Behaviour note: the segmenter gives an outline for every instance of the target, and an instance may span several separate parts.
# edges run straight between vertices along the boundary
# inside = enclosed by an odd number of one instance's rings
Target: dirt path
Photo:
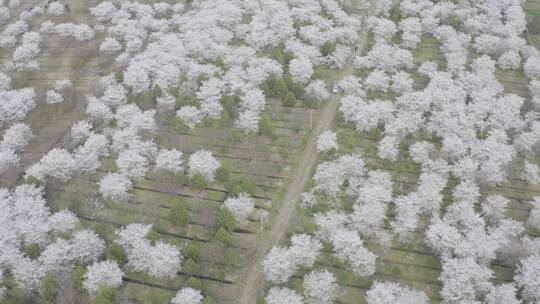
[[[256,254],[247,266],[247,271],[238,285],[239,291],[238,290],[235,303],[240,304],[255,304],[257,300],[263,297],[264,287],[264,276],[262,270],[262,263],[265,256],[274,246],[278,245],[285,239],[288,226],[296,211],[296,203],[300,200],[301,194],[304,191],[306,184],[309,180],[317,162],[318,157],[315,146],[318,137],[322,132],[331,128],[335,117],[339,107],[340,94],[332,94],[330,98],[323,107],[317,120],[314,121],[313,129],[304,149],[300,156],[298,165],[291,178],[288,189],[269,232],[264,235],[264,240],[258,249]],[[338,80],[353,73],[352,57],[347,65],[337,72]],[[357,53],[361,52],[364,47],[367,35],[367,31],[361,30]],[[363,22],[367,16],[362,16]]]

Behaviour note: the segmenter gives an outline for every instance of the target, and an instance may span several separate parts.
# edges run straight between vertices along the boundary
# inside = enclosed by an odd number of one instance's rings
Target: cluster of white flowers
[[[306,58],[298,58],[292,60],[289,65],[289,71],[294,81],[295,81],[301,84],[307,84],[309,81],[313,73],[313,68],[312,64],[310,60]]]
[[[105,248],[104,242],[91,230],[76,230],[78,221],[75,215],[66,209],[53,214],[52,215],[43,198],[43,188],[27,185],[21,185],[10,191],[4,188],[0,189],[0,206],[3,211],[3,215],[0,219],[0,272],[9,271],[18,287],[28,291],[34,290],[40,286],[42,278],[49,272],[56,272],[71,271],[76,263],[90,263],[96,261],[101,255]],[[28,258],[22,249],[29,245],[38,245],[42,250],[37,258]]]
[[[326,152],[334,149],[338,151],[337,137],[336,133],[331,131],[326,131],[322,133],[321,133],[318,138],[316,143],[316,147],[318,152]]]
[[[327,91],[325,82],[323,80],[317,79],[319,80],[314,80],[310,82],[310,84],[306,87],[305,92],[308,97],[314,98],[319,101],[323,101],[327,100],[330,96],[329,92]]]
[[[99,50],[102,52],[107,53],[114,53],[118,52],[122,50],[122,46],[118,40],[114,38],[110,37],[107,37],[102,43],[100,46]]]
[[[413,47],[418,41],[418,36],[425,32],[432,34],[442,44],[441,49],[447,61],[447,71],[440,71],[428,62],[418,67],[418,73],[429,77],[429,84],[422,90],[414,91],[412,77],[398,68],[412,68],[412,54],[390,43],[397,29],[393,22],[380,17],[372,17],[368,22],[377,42],[366,56],[355,58],[355,67],[362,69],[375,69],[363,80],[367,89],[386,92],[391,91],[398,95],[394,101],[366,100],[363,90],[357,91],[342,98],[340,110],[347,121],[355,122],[359,133],[384,125],[384,136],[379,145],[379,157],[395,161],[399,155],[398,145],[405,136],[421,131],[442,138],[442,152],[452,165],[460,166],[466,161],[476,163],[476,172],[469,172],[476,178],[492,184],[504,182],[506,176],[503,168],[514,159],[516,152],[506,132],[517,131],[527,135],[518,134],[516,140],[521,149],[526,141],[524,135],[533,140],[525,149],[539,142],[527,128],[529,121],[523,119],[520,110],[525,100],[519,96],[503,93],[503,87],[494,75],[496,62],[488,56],[500,54],[499,64],[506,68],[517,69],[520,59],[514,60],[518,52],[530,59],[531,71],[535,57],[516,32],[512,32],[512,41],[517,43],[509,49],[507,42],[486,28],[479,29],[477,24],[467,23],[466,32],[460,32],[451,27],[432,20],[439,18],[439,9],[428,1],[414,10],[407,4],[400,7],[408,15],[400,21],[399,28],[403,32],[401,37],[408,47]],[[473,46],[480,52],[486,54],[474,60],[467,71],[466,57],[470,36],[476,37]],[[446,14],[462,18],[475,16],[471,11],[482,8],[471,7],[467,13],[455,11],[455,6],[444,7]],[[515,4],[504,4],[512,10],[522,10]],[[531,90],[534,96],[535,83],[531,82]],[[478,138],[477,133],[484,134],[483,138]],[[503,5],[497,9],[508,9]],[[523,27],[517,23],[511,26]],[[487,151],[496,151],[499,153],[487,153]],[[494,24],[499,21],[490,19]],[[529,78],[535,73],[529,72]]]
[[[378,156],[393,162],[409,156],[421,166],[421,172],[416,190],[396,197],[392,195],[393,185],[389,174],[381,171],[365,173],[363,161],[353,155],[345,155],[319,164],[313,177],[314,187],[302,197],[304,206],[311,207],[320,194],[335,200],[345,194],[354,201],[351,214],[335,210],[315,215],[314,220],[318,227],[315,237],[333,246],[336,257],[358,276],[370,276],[375,270],[375,256],[364,248],[362,237],[387,246],[395,234],[405,241],[421,232],[425,242],[442,260],[443,270],[439,279],[443,284],[441,295],[445,303],[472,303],[482,299],[487,303],[520,303],[519,298],[532,303],[540,298],[537,288],[539,280],[532,277],[539,272],[538,254],[529,248],[520,263],[514,284],[493,285],[494,273],[489,266],[499,253],[508,251],[509,244],[524,244],[525,225],[505,216],[511,201],[501,195],[484,195],[480,189],[507,182],[508,169],[520,153],[526,156],[521,177],[533,186],[540,182],[539,168],[534,156],[540,146],[540,126],[535,110],[540,106],[540,53],[532,47],[521,36],[526,28],[525,15],[520,1],[494,1],[449,3],[426,0],[404,0],[398,5],[400,20],[387,19],[391,1],[380,1],[375,8],[381,15],[368,18],[367,23],[375,42],[365,55],[354,59],[354,68],[367,70],[365,79],[349,75],[337,84],[343,94],[340,111],[347,122],[351,122],[359,133],[379,129],[385,130],[378,144]],[[429,303],[426,295],[401,284],[376,282],[367,293],[367,303]],[[525,98],[507,92],[496,76],[497,68],[523,71],[530,81],[532,112]],[[438,40],[445,63],[444,68],[432,62],[425,62],[415,68],[412,51],[421,43],[424,33]],[[292,265],[288,260],[286,248],[276,247],[271,253],[274,262],[282,267],[270,268],[273,282],[284,282],[290,277]],[[296,82],[309,81],[307,72],[297,72],[296,61],[308,58],[316,65],[314,51],[296,46],[291,74]],[[291,290],[272,288],[266,299],[280,304],[286,299],[294,303],[302,300],[302,296]],[[407,154],[400,149],[401,142],[408,136],[420,134],[435,139],[440,145],[420,141],[411,145]],[[459,180],[452,192],[452,202],[443,209],[443,192],[451,175]],[[535,201],[526,225],[534,229],[540,228],[540,205]],[[319,150],[324,150],[322,143],[334,148],[330,133],[320,138]],[[394,219],[387,225],[388,202],[392,202]],[[301,28],[302,37],[316,40],[308,29]],[[479,53],[472,61],[468,61],[470,48]],[[427,84],[415,83],[417,76],[426,79]],[[533,240],[522,246],[536,248]],[[314,96],[313,88],[309,87],[308,93]],[[454,27],[456,20],[463,26]]]
[[[136,3],[118,5],[107,0],[90,9],[92,15],[106,27],[107,36],[100,47],[100,51],[112,54],[118,53],[117,62],[125,67],[122,81],[137,94],[147,92],[157,86],[164,91],[190,84],[186,95],[195,95],[201,106],[187,105],[178,110],[177,114],[191,129],[205,117],[218,118],[224,110],[220,102],[221,96],[243,93],[236,125],[240,130],[256,133],[260,116],[265,107],[265,98],[257,87],[270,75],[282,75],[283,69],[277,61],[256,55],[259,50],[285,45],[296,57],[289,63],[289,72],[297,83],[307,84],[313,73],[313,66],[328,63],[342,68],[351,52],[349,45],[356,41],[360,22],[346,13],[336,2],[328,0],[322,5],[311,1],[298,3],[279,0],[268,3],[251,2],[248,6],[235,2],[221,0],[195,6],[185,13],[183,5],[169,5],[161,3],[152,6]],[[324,58],[318,49],[326,42],[337,43],[336,51]],[[327,93],[318,84],[312,88],[318,99],[326,99]],[[295,37],[295,20],[300,21],[299,35],[305,43]],[[251,16],[249,23],[242,22],[245,15]],[[211,64],[219,58],[225,65]],[[241,40],[245,45],[234,45]],[[57,25],[48,28],[59,30]],[[317,15],[324,12],[327,16]]]
[[[522,288],[522,295],[525,300],[532,303],[536,302],[540,300],[540,291],[538,288],[540,281],[538,274],[540,273],[540,257],[536,251],[536,254],[530,256],[520,261],[520,265],[517,271],[517,274],[514,279],[519,287]],[[511,290],[514,291],[514,295],[516,290]],[[516,301],[515,303],[520,303]]]
[[[260,89],[252,88],[244,90],[243,95],[241,98],[240,111],[239,117],[236,122],[236,126],[241,130],[248,132],[253,132],[257,131],[259,127],[260,113],[264,109],[265,103],[265,98],[262,91]]]
[[[183,161],[182,159],[183,153],[175,149],[171,149],[169,150],[165,149],[161,149],[159,153],[156,158],[156,163],[154,168],[164,170],[174,173],[181,171],[184,168],[182,167]]]
[[[194,128],[196,124],[200,122],[204,116],[202,112],[197,108],[193,106],[189,105],[185,106],[183,106],[176,112],[176,116],[182,119],[183,122],[190,128]]]
[[[353,154],[346,154],[334,160],[326,161],[319,164],[316,169],[313,179],[315,183],[314,191],[315,191],[326,195],[336,199],[341,190],[342,185],[348,180],[350,184],[355,185],[361,180],[363,179],[364,173],[364,161],[359,155]]]
[[[215,178],[215,172],[219,169],[221,165],[219,161],[213,156],[211,152],[204,150],[200,150],[190,155],[189,160],[189,176],[192,177],[197,174],[201,175],[209,182],[213,182]]]
[[[265,298],[265,302],[268,304],[303,304],[303,297],[295,291],[288,288],[280,287],[272,287],[268,292]]]
[[[56,81],[53,89],[47,91],[46,96],[46,101],[49,105],[50,104],[60,103],[64,101],[64,99],[60,92],[63,91],[72,86],[72,85],[71,81],[67,79],[62,79],[64,80],[60,80]]]
[[[32,131],[30,127],[23,123],[15,123],[5,130],[2,140],[0,142],[0,173],[5,172],[5,171],[18,165],[20,160],[18,155],[16,153],[24,148],[30,141],[33,137]]]
[[[17,42],[17,37],[26,33],[30,27],[30,23],[34,17],[38,16],[44,13],[42,6],[35,6],[30,8],[29,8],[20,13],[18,18],[14,21],[10,23],[5,26],[3,31],[0,35],[0,47],[5,48],[12,48],[16,46]],[[4,24],[10,17],[10,9],[6,7],[4,1],[0,5],[0,20]],[[28,53],[21,49],[19,52],[22,54],[29,54],[33,52],[28,52]],[[14,2],[19,0],[11,0],[10,3]],[[17,5],[9,5],[10,8]],[[28,45],[34,47],[34,51],[36,46]],[[37,48],[39,49],[39,45]]]
[[[78,169],[78,165],[75,159],[71,153],[64,149],[58,148],[54,148],[46,153],[39,161],[27,169],[26,174],[28,176],[32,176],[38,179],[43,180],[50,176],[61,180],[66,181],[72,177]]]
[[[122,280],[123,272],[115,261],[106,261],[98,262],[93,264],[89,266],[85,274],[84,279],[83,286],[89,291],[94,293],[97,292],[100,287],[104,286],[116,288],[122,284]]]
[[[1,4],[0,5],[0,23],[3,24],[9,19],[10,15],[10,11],[9,7],[6,6],[4,2]]]
[[[329,304],[334,303],[337,297],[338,286],[336,280],[334,276],[331,272],[324,270],[322,271],[314,270],[304,276],[303,280],[304,293],[307,303],[320,304]]]
[[[187,287],[188,288],[183,288],[177,292],[176,296],[169,302],[172,304],[201,304],[203,299],[203,297],[200,292],[199,290]]]
[[[337,297],[338,286],[335,277],[331,272],[324,270],[322,271],[314,270],[304,276],[303,289],[303,296],[290,289],[281,287],[274,287],[270,289],[265,299],[268,304],[297,304],[304,303],[304,298],[307,303],[320,304],[328,304],[333,303]],[[288,258],[292,259],[296,258],[292,252],[294,246],[300,246],[293,244],[293,246],[288,250],[277,247],[272,250],[265,260],[265,274],[268,280],[270,271],[280,271],[284,274],[292,275],[298,266],[292,261],[286,259]],[[303,243],[308,246],[302,250],[311,250],[312,254],[319,250],[321,245],[312,242],[309,244]],[[301,240],[310,242],[309,236],[304,235],[295,235],[292,240],[295,241]],[[281,263],[278,270],[278,265],[274,264],[274,269],[269,269],[269,263]],[[285,282],[289,277],[282,277]],[[305,267],[310,267],[312,265],[304,264]],[[294,269],[285,269],[292,266]],[[317,245],[317,248],[312,247]]]
[[[180,269],[180,265],[183,258],[178,248],[162,241],[158,241],[153,245],[146,237],[152,226],[144,224],[131,224],[116,231],[117,237],[116,242],[125,248],[128,258],[128,263],[127,267],[134,271],[143,272],[155,278],[173,278]]]
[[[62,103],[64,100],[63,96],[61,94],[54,90],[48,90],[46,94],[46,101],[49,105],[50,104]]]
[[[130,197],[128,192],[132,187],[132,183],[128,177],[120,173],[109,173],[103,177],[99,183],[99,188],[100,192],[105,199],[110,199],[114,201],[124,201]]]
[[[273,283],[284,283],[301,267],[312,267],[314,264],[322,248],[322,244],[316,239],[306,234],[300,234],[291,236],[291,245],[289,248],[279,247],[274,247],[266,256],[263,263],[263,270],[266,280]]]
[[[41,32],[48,34],[55,34],[67,38],[74,38],[75,40],[80,42],[92,40],[95,36],[95,32],[89,25],[85,24],[63,23],[57,24],[47,23],[41,26]]]
[[[17,47],[13,53],[12,61],[6,63],[6,67],[10,70],[15,70],[19,71],[26,70],[39,70],[39,64],[36,59],[41,51],[40,44],[42,40],[41,35],[37,32],[27,32],[22,35],[22,40],[21,45]]]
[[[65,5],[58,1],[55,1],[48,4],[47,12],[52,15],[55,16],[59,16],[65,13]]]
[[[100,120],[114,119],[113,113],[105,102],[112,104],[120,104],[124,103],[122,92],[109,90],[102,98],[89,97],[89,103],[87,110],[90,119],[77,122],[71,127],[71,133],[75,146],[72,151],[59,148],[55,148],[48,152],[37,162],[26,169],[26,177],[31,176],[43,180],[50,176],[66,181],[79,172],[95,172],[101,164],[101,159],[109,155],[111,146],[111,140],[103,134],[99,134],[95,125],[99,123],[92,115],[96,112],[96,103],[101,103],[103,112],[106,112],[109,116],[101,115]],[[124,127],[120,122],[126,119],[123,115],[132,115],[128,126],[123,128],[129,131],[123,133],[121,138],[115,139],[113,134],[113,142],[116,152],[126,149],[125,145],[117,142],[128,143],[140,150],[145,149],[137,140],[137,130],[153,129],[153,111],[143,112],[137,109],[128,113],[118,111],[117,115],[120,127]],[[64,91],[73,85],[70,81],[65,79],[55,82],[54,89],[47,92],[48,102],[57,102],[63,99],[59,92]],[[134,163],[122,163],[125,172],[135,172]],[[122,186],[111,184],[106,184],[105,188],[117,190],[124,187],[126,183],[122,183]],[[116,195],[109,193],[103,195],[109,198]],[[126,138],[128,132],[130,137]]]
[[[236,222],[241,226],[245,226],[248,222],[248,217],[255,209],[254,203],[252,199],[249,194],[245,193],[240,193],[235,197],[231,197],[227,198],[224,202],[224,206],[234,215]]]
[[[116,80],[113,74],[101,77],[99,81],[101,97],[87,95],[88,104],[86,110],[88,118],[75,124],[72,128],[72,138],[77,143],[81,143],[73,153],[75,159],[85,161],[76,163],[84,167],[78,169],[88,172],[95,171],[100,165],[101,160],[111,152],[117,153],[116,164],[119,172],[108,172],[99,183],[102,196],[107,199],[123,201],[128,198],[134,182],[144,178],[150,164],[155,162],[156,169],[175,170],[180,170],[182,165],[181,152],[174,150],[162,150],[160,154],[157,147],[151,138],[157,128],[154,118],[156,111],[152,109],[144,111],[134,104],[127,104],[128,91],[120,84]],[[71,85],[65,82],[55,84],[55,90],[61,90]],[[108,127],[110,131],[103,135],[96,132],[102,127]]]
[[[368,51],[366,55],[362,57],[356,57],[354,60],[354,66],[358,69],[368,68],[369,69],[379,69],[387,72],[394,73],[403,68],[413,68],[413,54],[408,50],[402,49],[397,46],[384,43],[376,43],[372,49]]]
[[[426,245],[442,259],[441,293],[444,303],[515,303],[540,301],[540,264],[538,239],[525,239],[525,224],[505,217],[511,201],[502,195],[480,193],[482,188],[505,183],[516,158],[525,156],[521,178],[531,185],[540,184],[540,174],[535,155],[540,147],[540,124],[536,112],[540,106],[540,53],[522,37],[527,25],[520,0],[453,1],[403,0],[395,8],[399,20],[389,20],[392,0],[382,0],[370,5],[365,1],[353,1],[360,7],[372,7],[377,14],[366,19],[375,44],[364,55],[354,58],[353,67],[369,71],[365,77],[347,76],[336,84],[343,95],[339,110],[360,134],[377,128],[383,130],[378,145],[378,157],[393,162],[408,157],[420,164],[421,171],[416,190],[394,197],[391,174],[379,170],[367,171],[359,154],[347,154],[319,163],[313,177],[314,187],[303,195],[304,206],[313,207],[315,201],[332,204],[330,211],[314,214],[315,235],[292,235],[290,247],[274,247],[263,261],[264,276],[270,283],[285,284],[301,267],[312,268],[324,243],[332,247],[334,256],[359,278],[373,275],[377,256],[365,247],[366,240],[386,247],[396,234],[403,242],[421,232]],[[98,92],[87,96],[86,118],[71,127],[72,146],[54,148],[26,170],[26,175],[45,181],[51,177],[65,182],[80,172],[95,172],[107,155],[114,154],[117,171],[105,173],[98,184],[102,198],[119,201],[128,199],[133,184],[144,179],[150,167],[175,173],[184,170],[183,153],[176,149],[159,148],[152,138],[157,132],[156,109],[144,109],[127,99],[130,94],[156,99],[160,109],[170,110],[191,129],[206,118],[218,119],[224,111],[222,97],[236,96],[240,100],[233,125],[245,132],[258,132],[260,118],[267,104],[260,86],[270,75],[291,77],[296,85],[305,86],[305,97],[323,101],[331,97],[323,80],[313,79],[319,65],[341,68],[347,64],[363,24],[340,7],[341,0],[296,0],[246,1],[195,1],[188,11],[180,4],[103,1],[89,11],[101,25],[43,22],[39,32],[32,30],[32,18],[45,12],[40,6],[25,11],[1,32],[0,47],[14,49],[7,70],[37,70],[42,34],[54,34],[81,42],[92,40],[98,32],[106,33],[99,52],[114,57],[123,79],[120,83],[113,74],[100,78]],[[7,271],[16,285],[32,291],[49,271],[69,271],[75,263],[90,263],[83,285],[94,294],[101,285],[120,287],[123,273],[114,261],[97,262],[105,243],[90,230],[75,232],[76,216],[65,210],[51,215],[38,188],[24,184],[12,190],[0,189],[0,206],[7,216],[0,217],[0,278]],[[20,122],[35,105],[34,89],[12,90],[10,77],[0,72],[0,126],[16,123],[5,129],[0,145],[0,174],[21,162],[17,154],[32,140],[32,129]],[[178,273],[183,256],[175,246],[145,239],[152,226],[134,223],[117,231],[117,242],[127,250],[130,270],[146,273],[157,278],[172,278]],[[313,270],[304,275],[302,293],[283,287],[271,287],[266,297],[267,304],[329,304],[337,299],[337,280],[329,271]],[[395,282],[375,282],[366,293],[367,303],[428,303],[427,295]],[[528,248],[521,255],[514,282],[495,286],[489,264],[515,242]],[[221,164],[210,151],[200,150],[190,155],[187,166],[189,178],[198,175],[212,183]],[[426,34],[438,41],[444,64],[425,62],[415,68],[413,53]],[[497,74],[505,69],[524,74],[529,80],[530,99],[506,92]],[[252,197],[244,193],[223,202],[240,225],[245,225],[255,208]],[[204,299],[198,290],[183,287],[170,302],[198,304]],[[326,130],[318,139],[315,147],[320,153],[338,149],[336,133]],[[71,86],[70,80],[61,80],[46,92],[46,103],[63,103],[62,91]],[[268,50],[282,47],[293,56],[286,66],[266,56]],[[540,202],[535,200],[526,223],[527,228],[540,229]],[[443,192],[450,177],[458,179],[449,204],[443,207]],[[420,134],[439,143],[417,142],[404,152],[402,141]],[[7,21],[18,0],[11,0],[8,7],[0,0],[0,23]],[[67,7],[55,0],[46,6],[48,15],[61,16]],[[43,250],[37,259],[26,256],[21,248],[37,243]],[[344,195],[351,201],[351,213],[342,212],[335,203]],[[196,102],[176,108],[186,96],[195,96]],[[471,48],[478,54],[470,61]],[[388,223],[389,210],[393,216]]]
[[[402,285],[398,283],[386,282],[375,282],[370,289],[366,292],[366,299],[368,304],[384,304],[389,303],[412,304],[428,304],[429,302],[428,298],[423,292],[417,291]]]
[[[357,277],[366,277],[372,275],[375,271],[375,265],[376,255],[365,248],[364,244],[357,231],[351,229],[345,226],[348,217],[344,214],[330,211],[324,214],[316,214],[314,220],[319,228],[317,235],[324,241],[331,243],[334,248],[336,258],[340,261],[347,264],[350,271]]]

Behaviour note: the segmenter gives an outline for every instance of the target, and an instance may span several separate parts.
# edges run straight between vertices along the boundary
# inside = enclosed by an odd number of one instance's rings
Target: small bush
[[[185,257],[199,263],[201,260],[202,255],[201,248],[198,244],[193,243],[189,243],[188,245],[181,249]]]
[[[240,193],[247,193],[251,195],[255,194],[257,187],[248,177],[244,176],[243,176],[230,181],[225,185],[226,191],[230,192],[229,196],[236,196]]]
[[[191,179],[190,183],[192,187],[193,187],[198,190],[202,190],[206,188],[208,185],[208,183],[206,179],[200,174],[195,174]]]
[[[265,96],[275,98],[284,98],[288,91],[286,82],[281,78],[274,74],[273,74],[264,82],[262,83],[260,87],[263,92],[264,92]]]
[[[41,296],[45,301],[49,302],[53,302],[55,299],[58,293],[58,284],[53,276],[49,274],[42,281],[42,283],[39,291]]]
[[[116,243],[112,243],[107,249],[106,258],[110,260],[115,261],[121,266],[123,266],[128,263],[128,259],[127,254],[123,247]]]
[[[191,277],[186,281],[186,285],[191,288],[199,290],[202,292],[204,288],[204,286],[202,282],[196,278],[195,277]]]
[[[219,127],[225,128],[229,126],[232,121],[232,117],[230,115],[227,111],[224,111],[219,119],[220,120],[215,121],[217,124],[219,121]]]
[[[182,269],[184,273],[185,273],[191,276],[194,275],[199,274],[200,267],[194,260],[190,259],[188,259],[184,264]]]
[[[334,53],[336,49],[336,44],[330,41],[328,41],[324,43],[320,50],[322,55],[325,56],[327,56]]]
[[[95,223],[92,225],[92,229],[103,239],[107,239],[111,234],[111,233],[108,226],[102,223]]]
[[[224,95],[221,99],[221,103],[226,113],[228,113],[229,117],[234,118],[238,115],[236,110],[238,108],[239,98],[238,96],[234,95],[233,96],[229,95]]]
[[[297,101],[295,96],[294,93],[290,92],[289,91],[286,95],[284,100],[283,101],[283,105],[286,106],[291,107],[295,105]]]
[[[280,79],[277,79],[272,90],[272,94],[274,98],[284,98],[287,94],[288,93],[287,86],[285,82],[282,78],[278,78]]]
[[[238,184],[236,185],[232,188],[230,192],[230,196],[234,197],[241,193],[243,193],[245,192],[242,186]]]
[[[179,200],[175,204],[169,211],[169,219],[173,225],[184,227],[188,224],[190,220],[190,216],[189,211],[186,205],[183,201]]]
[[[176,173],[175,174],[177,179],[179,183],[186,185],[189,185],[189,178],[184,172],[180,171]]]
[[[282,65],[285,63],[283,52],[281,48],[276,47],[271,50],[270,57],[271,58],[277,61]]]
[[[166,232],[170,226],[169,226],[167,222],[163,221],[156,221],[153,225],[153,230],[159,233],[160,232]]]
[[[159,233],[152,229],[148,234],[146,237],[152,244],[155,244],[159,239],[160,241],[161,237]]]
[[[177,116],[176,116],[172,119],[171,124],[171,130],[177,132],[183,132],[188,130],[189,129],[187,125],[185,123],[183,119]]]
[[[116,303],[115,298],[116,300],[116,290],[113,288],[105,286],[101,286],[99,289],[97,294],[92,303],[95,304],[112,304]]]
[[[234,216],[229,209],[225,208],[222,208],[219,215],[218,222],[219,226],[227,230],[232,232],[235,228],[236,224]]]
[[[224,60],[221,56],[217,58],[214,61],[214,65],[218,66],[219,67],[224,68],[225,66]]]
[[[286,84],[288,91],[293,92],[297,99],[302,98],[302,97],[305,93],[304,86],[295,82],[294,81],[289,73],[288,73],[284,75],[283,79]]]
[[[225,229],[224,227],[220,227],[216,234],[216,239],[222,243],[226,246],[230,246],[232,241],[230,232]]]
[[[33,185],[37,187],[40,186],[42,186],[42,182],[40,180],[33,176],[29,176],[25,178],[24,183],[29,185]]]
[[[276,139],[276,132],[269,115],[267,114],[269,113],[262,113],[261,118],[259,121],[259,132],[264,135],[272,139]]]
[[[82,265],[78,265],[75,269],[72,274],[73,282],[74,280],[74,285],[76,289],[82,292],[86,292],[86,291],[83,286],[84,278],[84,276],[86,272],[86,268]]]
[[[156,104],[157,99],[154,96],[152,92],[148,92],[138,96],[137,104],[141,107],[144,108],[149,108]]]
[[[230,165],[226,164],[228,163],[223,163],[221,167],[216,171],[216,179],[220,182],[224,183],[227,182],[230,176],[232,169],[231,171]]]
[[[272,92],[268,81],[264,81],[266,82],[262,82],[259,86],[260,89],[262,90],[265,97],[272,97],[273,93]]]
[[[24,247],[24,252],[28,257],[32,259],[36,259],[40,256],[41,252],[41,251],[38,245],[36,244],[31,244]]]

